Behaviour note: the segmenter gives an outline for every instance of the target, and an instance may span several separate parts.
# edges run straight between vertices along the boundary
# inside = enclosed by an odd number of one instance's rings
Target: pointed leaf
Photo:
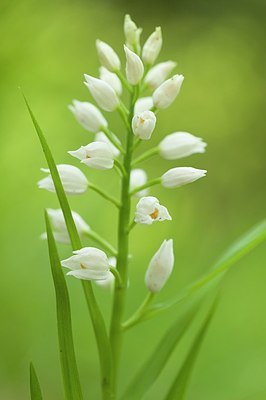
[[[122,397],[121,400],[140,400],[159,376],[171,355],[192,321],[199,308],[199,298],[189,303],[186,308],[182,310],[181,316],[179,315],[173,325],[168,329],[159,342],[155,349],[145,363],[141,367],[129,385]]]
[[[41,400],[43,399],[40,386],[36,372],[34,367],[32,363],[30,363],[30,388],[31,400]]]
[[[39,139],[45,156],[54,184],[57,196],[63,213],[72,245],[74,250],[81,249],[81,244],[80,239],[75,225],[71,211],[60,177],[54,160],[51,152],[45,137],[31,109],[29,105],[25,96],[23,95],[24,99]]]
[[[212,287],[220,282],[230,267],[259,244],[266,240],[266,220],[264,220],[254,227],[239,239],[232,245],[229,248],[218,260],[210,270],[204,277],[199,279],[182,290],[180,292],[176,297],[164,303],[156,304],[148,308],[142,319],[143,321],[149,319],[163,311],[168,309],[186,300],[199,291]]]
[[[45,212],[45,216],[49,253],[51,268],[55,290],[56,296],[57,320],[61,367],[63,378],[66,400],[81,400],[83,399],[76,361],[73,339],[72,328],[71,314],[69,297],[64,275],[62,270],[55,243],[49,219],[47,212]]]
[[[185,360],[172,385],[169,392],[164,400],[184,400],[185,396],[193,369],[204,338],[208,329],[210,323],[216,308],[216,304],[214,304],[211,309],[202,325],[202,326],[193,342]]]

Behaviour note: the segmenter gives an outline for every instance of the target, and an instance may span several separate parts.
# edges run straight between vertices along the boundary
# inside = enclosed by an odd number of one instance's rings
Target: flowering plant
[[[200,346],[214,311],[219,284],[231,265],[252,248],[266,238],[266,222],[258,225],[231,247],[203,277],[184,288],[174,298],[162,303],[155,303],[157,293],[161,291],[169,278],[174,267],[174,240],[167,238],[151,258],[144,279],[148,294],[140,306],[129,318],[125,319],[125,300],[129,285],[129,260],[132,256],[129,252],[129,240],[132,229],[139,224],[147,225],[172,219],[169,211],[156,197],[148,195],[150,188],[160,184],[165,188],[177,188],[206,176],[206,170],[189,167],[177,167],[169,169],[160,176],[148,180],[146,172],[138,167],[139,163],[156,155],[168,160],[174,160],[205,151],[206,143],[200,138],[186,132],[175,132],[168,135],[156,146],[135,157],[135,150],[147,142],[154,133],[159,112],[172,104],[179,93],[184,79],[183,75],[176,74],[168,78],[177,64],[171,60],[154,65],[162,46],[161,28],[157,27],[141,48],[140,41],[141,29],[126,15],[124,23],[125,44],[124,48],[126,61],[125,76],[121,71],[121,62],[115,51],[105,42],[97,40],[96,47],[101,66],[99,78],[85,74],[85,84],[96,104],[75,100],[69,108],[77,120],[84,129],[95,135],[95,140],[68,153],[87,167],[101,170],[114,169],[118,174],[121,184],[121,198],[114,197],[90,181],[78,167],[64,164],[56,165],[45,138],[27,102],[28,108],[46,157],[49,169],[41,169],[48,175],[37,183],[40,188],[56,193],[61,207],[57,210],[47,209],[45,213],[46,233],[41,236],[47,238],[51,265],[56,295],[60,356],[66,400],[83,400],[83,394],[80,382],[73,341],[71,316],[68,289],[62,267],[69,269],[66,275],[81,280],[96,339],[100,362],[102,399],[121,399],[126,400],[143,398],[163,369],[173,350],[185,333],[199,310],[203,310],[198,331],[182,365],[165,396],[165,400],[184,399],[188,386],[189,378]],[[122,353],[123,335],[132,327],[182,303],[182,307],[173,324],[169,327],[148,360],[139,369],[122,395],[118,386],[119,369]],[[118,227],[116,248],[94,231],[80,215],[70,209],[67,196],[84,194],[87,190],[94,190],[118,210]],[[111,288],[113,297],[112,313],[109,333],[93,289],[92,281],[101,286]],[[119,137],[112,131],[106,118],[99,109],[109,112],[117,111],[123,121],[125,134]],[[40,385],[33,365],[31,365],[31,396],[33,400],[42,399]],[[71,243],[73,254],[60,262],[56,242]],[[81,241],[87,238],[95,242],[97,246],[83,246]],[[123,100],[123,92],[128,92],[130,99],[128,106]],[[148,90],[152,90],[152,96],[142,96]],[[137,202],[133,207],[133,201],[137,196]]]

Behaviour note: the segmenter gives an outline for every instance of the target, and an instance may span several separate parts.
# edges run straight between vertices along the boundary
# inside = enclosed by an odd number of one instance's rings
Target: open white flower
[[[172,272],[174,264],[173,243],[173,239],[165,240],[160,247],[151,260],[148,267],[145,277],[145,282],[148,290],[155,293],[160,291],[165,284]]]
[[[109,262],[106,254],[102,251],[96,248],[92,247],[86,247],[79,250],[73,252],[74,255],[67,259],[61,261],[61,265],[71,270],[67,274],[75,277],[79,279],[88,280],[104,280],[108,278],[109,274]]]
[[[139,56],[124,45],[124,48],[126,56],[126,74],[128,82],[132,85],[136,85],[140,82],[142,77],[144,73],[144,67],[142,62]]]
[[[169,160],[173,160],[181,158],[186,157],[195,153],[204,153],[207,145],[203,140],[203,139],[186,132],[177,132],[166,136],[159,144],[159,149],[160,155],[164,158]]]
[[[91,103],[87,102],[81,102],[77,100],[73,100],[73,105],[69,105],[69,108],[76,118],[79,123],[88,131],[95,133],[99,132],[103,127],[107,127],[107,122],[103,115],[97,107]]]
[[[96,41],[96,47],[99,59],[101,64],[111,72],[120,70],[120,65],[121,67],[120,61],[118,56],[111,46],[104,42],[98,39]]]
[[[144,63],[150,65],[154,63],[158,56],[160,52],[162,45],[162,36],[161,27],[156,27],[155,31],[149,36],[143,47],[142,56]]]
[[[143,97],[138,99],[135,104],[134,110],[134,114],[135,114],[150,110],[154,106],[152,97],[150,96],[146,96],[148,97]]]
[[[163,206],[159,204],[159,200],[155,197],[150,196],[146,197],[142,197],[139,201],[136,206],[135,216],[134,221],[137,223],[149,225],[156,221],[172,220],[172,219],[166,207]]]
[[[132,191],[136,189],[138,187],[144,185],[147,181],[147,176],[146,172],[142,169],[136,168],[138,169],[133,169],[131,170],[130,179],[130,191]],[[141,191],[134,194],[134,196],[139,198],[145,196],[149,193],[149,188],[142,190]]]
[[[70,165],[65,164],[57,165],[58,172],[65,192],[65,193],[69,195],[78,195],[83,193],[87,190],[88,186],[88,181],[86,177],[77,167]],[[51,192],[55,192],[55,188],[54,185],[53,180],[50,174],[50,170],[42,168],[41,171],[49,174],[48,176],[38,182],[38,186],[39,188],[47,190]]]
[[[145,78],[145,82],[151,89],[155,89],[163,83],[175,67],[176,67],[177,63],[173,61],[168,61],[160,63],[159,63],[149,70]]]
[[[119,97],[122,93],[122,85],[120,80],[116,74],[112,72],[111,72],[107,69],[105,67],[101,66],[100,69],[100,79],[104,81],[110,85],[114,90]]]
[[[167,80],[158,87],[153,94],[153,102],[155,107],[159,109],[164,109],[170,106],[178,95],[184,79],[183,75],[174,75],[173,77]]]
[[[135,23],[131,18],[129,14],[125,15],[124,24],[124,33],[126,40],[126,46],[132,50],[136,50],[139,51],[140,47],[140,37],[142,30],[142,28],[138,28]]]
[[[103,142],[93,142],[85,146],[81,146],[78,150],[74,151],[68,151],[69,154],[78,159],[82,161],[81,162],[90,167],[96,169],[104,170],[113,168],[114,162],[114,155],[112,150],[108,144]]]
[[[120,153],[120,152],[117,148],[117,147],[113,145],[113,144],[108,138],[105,134],[104,132],[98,132],[95,136],[95,141],[97,142],[101,142],[105,143],[109,145],[112,152],[114,156],[114,157],[118,157]],[[121,144],[120,140],[119,143],[120,144]]]
[[[143,140],[149,140],[155,128],[156,122],[156,118],[155,114],[151,111],[144,111],[144,112],[136,114],[134,116],[132,120],[132,128],[134,135],[138,137]]]
[[[70,243],[70,239],[65,221],[63,213],[61,209],[47,209],[48,216],[52,227],[53,235],[56,241],[61,243],[68,244]],[[81,238],[85,234],[90,231],[90,227],[78,213],[71,211],[73,219],[79,235]],[[48,234],[44,233],[41,236],[42,239],[46,239]]]
[[[113,88],[107,83],[101,79],[95,78],[86,74],[84,76],[86,81],[85,84],[88,88],[92,96],[99,106],[100,107],[104,110],[110,112],[114,111],[118,106],[119,104],[119,100],[117,95]]]
[[[111,271],[108,271],[108,275],[106,279],[104,280],[96,280],[95,283],[99,286],[106,289],[111,289],[114,285],[115,281],[115,277]],[[116,268],[116,261],[117,263],[116,257],[110,257],[108,260],[109,264],[112,268]]]
[[[177,167],[169,170],[162,176],[162,185],[167,188],[174,188],[179,187],[183,185],[191,183],[205,176],[207,172],[206,170],[197,169],[190,167]]]

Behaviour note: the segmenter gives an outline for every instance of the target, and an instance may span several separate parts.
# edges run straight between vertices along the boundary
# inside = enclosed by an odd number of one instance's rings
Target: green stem
[[[102,127],[101,129],[105,134],[112,144],[119,150],[121,154],[125,154],[125,151],[121,145],[116,135],[111,131],[110,131],[108,127]]]
[[[133,220],[130,224],[128,228],[128,232],[132,232],[130,231],[136,226],[136,222]]]
[[[151,292],[148,292],[148,293],[144,300],[141,304],[140,306],[132,316],[122,324],[122,328],[125,330],[126,330],[135,325],[140,321],[142,316],[146,310],[147,308],[153,300],[155,296],[155,293]]]
[[[126,174],[122,179],[121,200],[121,205],[119,213],[118,236],[118,246],[117,269],[121,277],[122,285],[116,280],[115,287],[111,320],[110,331],[110,341],[112,350],[114,375],[113,376],[113,390],[116,392],[118,373],[122,347],[123,336],[122,327],[121,327],[124,311],[128,277],[128,251],[129,247],[128,232],[128,228],[130,221],[130,212],[131,202],[129,190],[132,154],[132,148],[134,137],[131,127],[131,121],[133,117],[135,103],[137,95],[137,88],[134,88],[134,93],[132,93],[130,112],[125,123],[128,130],[126,152],[123,163]]]
[[[120,274],[116,268],[112,267],[110,267],[110,272],[113,274],[117,281],[119,286],[121,287],[123,286],[123,282],[121,277]]]
[[[115,166],[121,171],[122,175],[122,176],[126,176],[127,173],[123,165],[116,159],[114,161]]]
[[[155,179],[147,181],[146,183],[136,188],[130,192],[130,194],[131,196],[145,189],[157,184],[161,183],[161,178],[155,178]]]
[[[131,85],[130,85],[125,77],[121,72],[121,71],[117,70],[119,71],[115,71],[116,74],[120,80],[123,86],[124,86],[131,94],[133,90]]]
[[[119,105],[117,108],[117,110],[122,118],[128,131],[132,130],[131,129],[131,121],[133,117],[133,113],[130,119],[129,116],[130,114],[124,104],[121,101]]]
[[[134,166],[139,163],[159,153],[159,147],[155,147],[153,148],[148,150],[134,160],[133,159],[132,166]]]
[[[99,244],[107,251],[112,255],[115,256],[117,256],[117,251],[109,242],[102,238],[99,234],[92,230],[89,230],[89,231],[85,233],[85,235]]]
[[[120,204],[116,199],[109,195],[97,186],[91,183],[89,183],[88,187],[93,190],[99,194],[104,198],[112,203],[118,208],[120,208]]]

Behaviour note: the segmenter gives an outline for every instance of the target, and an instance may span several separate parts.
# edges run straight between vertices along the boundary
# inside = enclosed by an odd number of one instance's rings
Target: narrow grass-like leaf
[[[93,326],[98,349],[101,367],[102,385],[103,392],[108,394],[111,390],[110,387],[112,379],[112,366],[111,351],[108,337],[103,317],[95,298],[92,287],[91,282],[87,281],[82,281],[82,285],[87,304],[90,314]],[[54,160],[52,154],[45,137],[28,103],[24,95],[23,94],[24,99],[40,141],[53,181],[58,199],[62,209],[64,216],[68,232],[70,237],[72,248],[74,250],[80,249],[82,246],[72,215],[70,207]]]
[[[32,363],[30,363],[30,388],[31,400],[43,400],[43,399],[39,382],[35,369]]]
[[[72,328],[70,304],[68,292],[65,280],[53,235],[49,219],[47,212],[45,212],[45,216],[49,253],[51,268],[55,290],[56,296],[57,322],[61,367],[65,392],[65,396],[67,400],[81,400],[83,399],[76,361],[73,339]]]
[[[140,400],[159,376],[171,355],[192,321],[198,310],[201,304],[198,298],[190,302],[175,321],[162,337],[155,349],[145,363],[141,367],[129,385],[122,397],[121,400]]]
[[[208,287],[210,288],[222,279],[231,266],[262,242],[266,240],[266,220],[264,220],[254,227],[232,245],[229,248],[218,260],[210,270],[204,277],[199,279],[182,290],[180,292],[175,298],[160,304],[155,304],[149,307],[141,319],[144,321],[158,314],[163,311],[168,309],[186,300],[199,291]]]
[[[23,94],[24,99],[39,139],[45,156],[54,184],[57,196],[63,213],[72,245],[73,249],[76,250],[81,248],[81,242],[75,225],[69,204],[61,181],[56,165],[49,147],[45,137],[26,99]]]
[[[192,344],[183,364],[174,381],[170,389],[170,390],[164,400],[184,400],[188,387],[191,375],[199,352],[203,341],[216,308],[216,304],[214,304],[208,314],[202,325],[202,326]]]

